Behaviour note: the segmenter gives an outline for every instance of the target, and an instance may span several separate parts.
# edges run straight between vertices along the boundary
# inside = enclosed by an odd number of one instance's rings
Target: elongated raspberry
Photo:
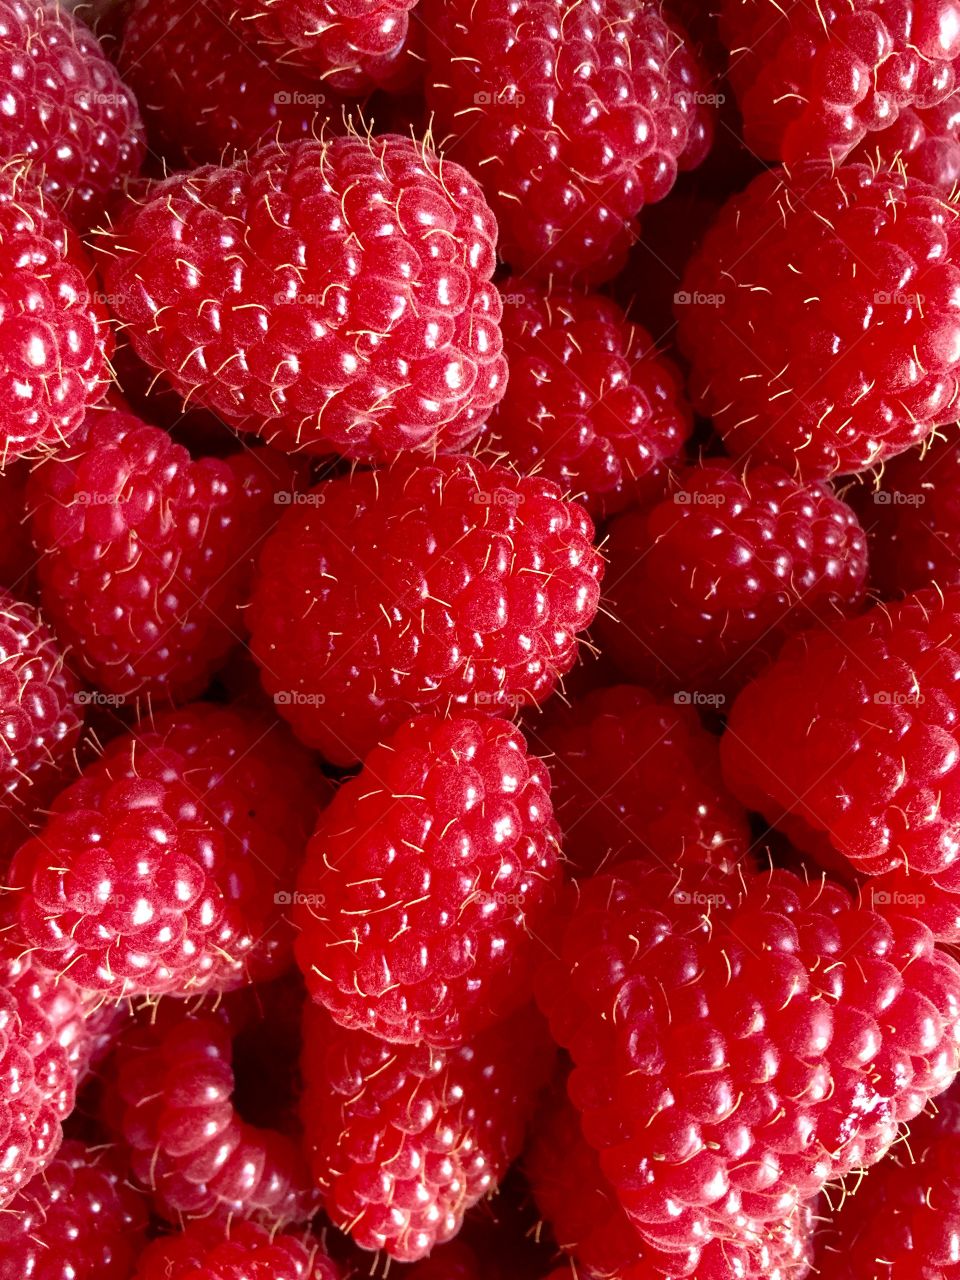
[[[685,1256],[713,1240],[748,1245],[757,1225],[785,1221],[829,1181],[881,1158],[906,1123],[951,1082],[960,1060],[960,965],[938,950],[927,928],[904,916],[885,920],[826,879],[808,884],[784,870],[743,876],[711,868],[659,871],[642,864],[626,864],[583,884],[557,955],[544,969],[539,993],[554,1034],[575,1060],[568,1090],[583,1117],[584,1130],[633,1225],[651,1247]]]
[[[233,988],[277,972],[290,960],[291,934],[284,915],[295,867],[327,785],[297,745],[267,722],[212,705],[196,704],[148,722],[112,741],[102,758],[56,798],[47,825],[18,851],[10,871],[6,907],[15,917],[14,938],[33,948],[35,960],[54,972],[67,972],[81,986],[112,995],[189,993]]]
[[[581,506],[564,500],[555,484],[469,459],[439,459],[432,467],[400,464],[385,472],[353,474],[321,485],[283,517],[264,547],[250,617],[253,653],[261,667],[264,685],[300,737],[336,764],[352,764],[416,711],[462,708],[476,714],[496,714],[543,701],[575,661],[578,632],[592,622],[598,601],[603,560],[591,544],[594,528]]]
[[[132,1280],[337,1280],[340,1274],[317,1239],[307,1235],[273,1234],[263,1227],[248,1221],[234,1220],[228,1226],[202,1221],[190,1222],[181,1233],[153,1240],[140,1257]]]
[[[554,1050],[534,1009],[525,1009],[456,1050],[441,1050],[424,1045],[398,1046],[335,1025],[324,1011],[312,1006],[305,1016],[303,1070],[305,1089],[302,1108],[308,1152],[331,1219],[364,1249],[380,1250],[401,1261],[415,1261],[457,1233],[467,1209],[491,1192],[520,1150],[539,1087],[549,1074]]]
[[[692,696],[697,692],[714,694],[722,707],[725,695],[743,685],[777,650],[790,632],[820,624],[829,626],[861,609],[868,575],[866,537],[852,509],[824,483],[801,484],[779,466],[763,464],[743,468],[717,459],[674,475],[665,499],[645,510],[625,513],[609,527],[608,612],[598,619],[597,634],[604,651],[632,680]]]
[[[692,366],[691,390],[697,407],[712,417],[731,452],[756,454],[810,478],[866,469],[924,439],[937,425],[954,420],[960,382],[959,212],[931,187],[900,172],[853,163],[832,172],[828,166],[809,164],[762,174],[724,207],[688,268],[678,298],[679,341]]]
[[[499,295],[490,281],[495,265],[496,224],[477,184],[463,168],[440,160],[426,145],[392,135],[375,138],[351,136],[267,146],[229,168],[209,166],[153,185],[143,205],[129,209],[102,242],[111,258],[106,283],[136,352],[155,370],[165,374],[181,394],[195,397],[232,424],[258,433],[284,450],[339,451],[352,457],[382,459],[411,448],[429,452],[461,448],[474,438],[504,390],[506,367],[501,352]]]
[[[676,460],[692,425],[674,366],[654,353],[650,335],[628,322],[618,306],[606,297],[558,288],[546,290],[508,279],[500,287],[505,300],[503,332],[510,373],[507,393],[492,415],[484,440],[486,449],[526,474],[535,473],[554,481],[585,505],[593,517],[601,517],[662,492],[666,484],[665,464]]]

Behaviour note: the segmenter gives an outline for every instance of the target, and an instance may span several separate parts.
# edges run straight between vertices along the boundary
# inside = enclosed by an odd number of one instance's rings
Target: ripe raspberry
[[[338,1280],[338,1271],[319,1243],[310,1236],[275,1234],[249,1221],[235,1220],[228,1225],[199,1221],[190,1222],[180,1234],[155,1239],[141,1255],[132,1280]]]
[[[545,766],[528,752],[518,728],[496,718],[441,720],[425,716],[409,722],[369,755],[359,775],[343,784],[315,830],[301,873],[293,923],[300,929],[295,951],[310,992],[342,1026],[363,1029],[394,1043],[460,1044],[528,999],[537,938],[554,906],[561,864]],[[396,856],[404,848],[417,856],[413,859]]]
[[[507,370],[501,352],[499,295],[490,281],[495,265],[496,224],[474,179],[460,166],[442,162],[427,146],[395,136],[363,138],[352,136],[265,147],[229,169],[207,166],[153,185],[143,205],[130,207],[104,241],[113,259],[105,276],[135,350],[152,368],[165,374],[181,394],[194,396],[229,422],[273,441],[282,449],[326,453],[334,448],[355,458],[382,459],[407,450],[454,450],[472,441],[503,392]]]
[[[712,1240],[749,1246],[758,1224],[785,1222],[832,1179],[879,1160],[897,1136],[898,1128],[951,1082],[960,1060],[960,965],[935,948],[932,935],[919,922],[899,916],[886,921],[826,879],[810,884],[784,871],[743,875],[707,868],[660,871],[634,862],[583,884],[557,954],[542,973],[541,998],[556,1038],[574,1057],[569,1093],[583,1116],[584,1130],[633,1225],[652,1247],[686,1257]]]
[[[112,741],[104,755],[56,799],[46,828],[17,852],[9,874],[9,907],[16,919],[16,934],[48,970],[68,973],[81,986],[115,996],[225,990],[274,974],[290,960],[291,936],[281,908],[326,785],[297,745],[262,721],[219,707],[197,704],[159,717]]]
[[[517,271],[566,280],[575,275],[596,282],[617,274],[633,236],[632,221],[644,205],[667,196],[680,169],[695,168],[708,152],[712,131],[708,112],[697,100],[706,86],[691,50],[653,0],[593,0],[573,7],[565,0],[539,0],[535,5],[499,0],[478,7],[458,0],[436,0],[421,5],[428,30],[428,101],[437,118],[434,133],[454,136],[453,154],[480,178],[501,227],[501,257]]]
[[[227,459],[203,458],[193,461],[186,449],[124,409],[110,409],[91,414],[67,452],[50,458],[33,472],[28,495],[34,544],[41,555],[38,571],[42,603],[58,633],[71,647],[74,664],[95,686],[122,697],[159,694],[180,702],[199,695],[244,630],[240,610],[248,601],[256,552],[277,517],[276,494],[291,491],[293,471],[287,459],[268,450],[246,451]]]
[[[888,165],[903,163],[909,174],[939,189],[942,195],[950,197],[960,181],[960,92],[956,92],[931,107],[903,109],[895,122],[876,134],[868,134],[853,154],[853,159]]]
[[[788,633],[816,624],[830,625],[861,610],[867,578],[867,539],[852,509],[823,482],[803,485],[778,466],[763,463],[744,468],[715,459],[672,477],[669,494],[650,509],[625,513],[609,527],[607,586],[610,612],[598,618],[598,642],[624,673],[641,683],[670,690],[709,691],[723,703],[723,695],[741,686],[777,651]]]
[[[125,1161],[116,1148],[90,1147],[73,1140],[64,1142],[55,1159],[20,1192],[0,1216],[0,1280],[128,1280],[146,1235],[147,1218],[144,1197],[127,1183]]]
[[[352,764],[419,709],[443,713],[455,705],[479,714],[496,714],[543,701],[576,660],[577,633],[592,622],[598,602],[603,560],[591,544],[593,526],[580,506],[563,500],[558,487],[538,477],[521,478],[506,469],[463,458],[448,458],[431,465],[398,464],[387,472],[352,474],[316,487],[311,500],[289,510],[265,545],[250,614],[252,646],[266,688],[300,737],[336,764]]]
[[[337,1027],[325,1012],[312,1005],[305,1016],[302,1108],[308,1152],[331,1220],[364,1249],[381,1250],[401,1261],[415,1261],[458,1232],[467,1209],[491,1192],[519,1151],[538,1090],[549,1072],[554,1049],[536,1012],[527,1008],[458,1049],[446,1051],[422,1045],[393,1046],[362,1032]]]
[[[506,395],[490,419],[484,451],[498,455],[522,472],[543,475],[583,502],[592,516],[599,519],[643,499],[659,496],[666,484],[665,464],[676,459],[693,426],[674,366],[654,353],[650,334],[628,322],[619,307],[608,298],[560,288],[545,289],[508,280],[500,288],[507,301],[503,322],[504,351],[511,371]]]
[[[727,791],[721,778],[718,740],[704,728],[693,706],[658,699],[639,687],[617,686],[595,690],[566,707],[556,699],[542,723],[530,726],[533,740],[549,763],[553,807],[563,835],[562,849],[574,875],[589,876],[625,857],[649,857],[669,867],[680,861],[709,861],[731,869],[747,857],[751,841],[747,815]]]
[[[812,163],[798,168],[789,179],[782,170],[765,172],[725,206],[687,270],[677,309],[680,342],[692,365],[691,387],[696,405],[714,420],[729,449],[736,454],[756,453],[808,478],[862,470],[923,440],[938,424],[955,420],[960,379],[959,211],[926,185],[901,173],[852,164],[835,171]]]

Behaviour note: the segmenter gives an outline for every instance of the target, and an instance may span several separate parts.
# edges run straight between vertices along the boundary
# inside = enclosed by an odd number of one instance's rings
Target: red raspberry
[[[10,902],[20,937],[47,969],[69,973],[80,986],[115,996],[225,990],[272,974],[289,962],[291,939],[281,908],[288,901],[295,867],[326,785],[297,745],[255,717],[245,718],[226,708],[197,704],[144,723],[111,743],[103,756],[55,800],[46,828],[18,851],[9,874]]]
[[[853,154],[854,159],[887,165],[902,163],[911,175],[938,188],[945,197],[950,198],[960,180],[960,92],[955,92],[932,107],[902,109],[896,121],[877,134],[869,134]]]
[[[616,303],[598,295],[558,288],[544,289],[508,279],[500,288],[506,303],[502,327],[510,374],[507,392],[489,422],[484,451],[496,454],[525,474],[536,472],[582,501],[594,518],[602,518],[637,501],[660,495],[666,485],[665,464],[676,459],[693,425],[674,366],[655,354],[649,333],[629,323]]]
[[[94,685],[122,698],[158,693],[179,702],[201,694],[243,631],[241,608],[248,603],[256,552],[280,511],[275,498],[290,496],[293,472],[288,459],[269,450],[246,451],[224,460],[204,457],[192,462],[188,450],[126,410],[110,409],[92,414],[67,453],[52,457],[33,472],[28,495],[34,544],[41,555],[38,570],[41,600],[59,635],[71,645],[74,664]]]
[[[395,136],[371,138],[352,136],[265,147],[231,168],[204,167],[153,185],[144,204],[130,207],[104,241],[113,259],[105,274],[116,310],[142,360],[168,377],[180,394],[194,396],[230,423],[258,433],[288,451],[328,452],[333,448],[357,458],[381,459],[408,450],[454,450],[472,441],[503,392],[507,370],[501,352],[499,295],[490,281],[495,265],[496,224],[474,179],[462,167],[441,161],[426,145]]]
[[[264,547],[250,615],[253,653],[261,666],[264,685],[300,737],[334,763],[352,764],[417,710],[445,711],[453,706],[491,715],[543,701],[576,660],[577,632],[591,623],[598,603],[603,560],[591,544],[593,526],[580,506],[563,500],[557,485],[469,459],[450,457],[429,465],[400,464],[388,471],[345,476],[315,488],[310,499],[287,512]]]
[[[561,864],[545,766],[528,752],[520,730],[497,718],[443,720],[425,716],[409,722],[369,755],[360,774],[342,785],[313,835],[300,876],[294,923],[300,930],[295,951],[310,992],[341,1025],[365,1030],[396,1043],[460,1044],[531,997],[530,981],[538,935],[554,906]],[[413,860],[396,856],[403,848],[417,854]]]
[[[126,1182],[125,1162],[116,1148],[89,1147],[78,1141],[65,1141],[54,1160],[21,1191],[0,1216],[0,1280],[128,1280],[146,1235],[147,1215],[143,1196]]]
[[[133,1280],[338,1280],[338,1271],[319,1243],[311,1237],[288,1234],[273,1234],[263,1227],[248,1221],[235,1220],[226,1225],[201,1221],[190,1222],[180,1234],[155,1239],[140,1256]]]
[[[552,704],[543,723],[530,726],[538,748],[547,758],[552,783],[551,800],[563,835],[562,848],[574,874],[587,876],[625,857],[649,857],[669,866],[681,861],[710,861],[731,869],[747,856],[751,841],[746,813],[727,791],[721,778],[718,740],[704,728],[692,705],[657,699],[639,687],[617,686],[595,690],[566,707],[558,699]]]
[[[0,0],[0,79],[6,90],[0,121],[0,154],[4,159],[23,158],[36,165],[42,175],[43,192],[68,214],[72,223],[85,230],[102,215],[107,195],[123,178],[138,173],[144,154],[143,132],[136,99],[107,60],[95,35],[65,7],[52,0]]]
[[[960,965],[935,948],[932,934],[916,921],[897,916],[887,922],[827,879],[810,884],[784,871],[728,874],[714,868],[660,871],[634,862],[583,884],[557,955],[542,973],[541,998],[556,1038],[574,1057],[569,1093],[583,1116],[584,1132],[635,1228],[651,1247],[686,1258],[712,1240],[749,1246],[758,1224],[785,1222],[831,1180],[878,1160],[927,1100],[950,1084],[960,1060]]]
[[[309,1007],[304,1024],[304,1094],[302,1107],[307,1144],[316,1179],[325,1193],[327,1215],[363,1249],[380,1250],[401,1261],[415,1261],[458,1232],[467,1209],[491,1192],[519,1152],[538,1090],[549,1073],[554,1050],[535,1011],[527,1008],[458,1049],[446,1051],[422,1045],[393,1046],[362,1032],[338,1028],[321,1009]]]
[[[697,98],[706,86],[690,49],[653,0],[592,0],[571,7],[565,0],[494,0],[479,7],[459,0],[434,0],[421,6],[428,29],[428,100],[437,117],[434,133],[454,135],[454,155],[481,179],[501,228],[501,256],[517,271],[566,280],[575,275],[598,282],[617,273],[634,235],[632,220],[644,205],[668,195],[679,171],[699,164],[709,149],[712,130],[708,114]]]
[[[680,342],[692,365],[691,387],[697,407],[713,418],[728,447],[737,454],[756,453],[808,478],[862,470],[922,441],[938,424],[954,420],[960,383],[960,213],[929,186],[893,171],[852,164],[835,171],[813,164],[798,167],[789,179],[781,169],[764,173],[724,207],[687,270],[677,306]]]
[[[673,476],[668,496],[647,510],[627,512],[609,528],[607,585],[610,611],[598,617],[598,642],[623,672],[640,683],[693,695],[706,690],[721,707],[725,694],[742,686],[779,648],[787,634],[810,625],[831,624],[861,609],[867,578],[867,540],[853,510],[824,483],[802,484],[777,465],[759,464],[746,468],[716,459]]]

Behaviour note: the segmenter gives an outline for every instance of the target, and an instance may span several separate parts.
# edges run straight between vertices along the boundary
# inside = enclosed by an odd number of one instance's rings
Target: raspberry
[[[243,629],[239,609],[248,602],[255,553],[277,516],[276,493],[291,490],[292,470],[286,458],[267,451],[248,451],[225,460],[204,457],[195,461],[163,431],[119,408],[91,414],[67,453],[54,456],[34,471],[28,493],[33,541],[38,551],[41,600],[60,636],[71,645],[75,666],[96,686],[121,697],[159,693],[180,702],[201,694]]]
[[[751,840],[746,814],[727,791],[721,778],[718,740],[704,728],[692,706],[659,700],[640,687],[618,686],[591,691],[568,708],[556,700],[540,724],[531,726],[537,746],[547,757],[551,779],[551,799],[563,835],[562,848],[574,875],[588,876],[626,857],[651,857],[667,867],[683,861],[709,861],[731,868],[747,856]]]
[[[569,1094],[583,1116],[584,1130],[633,1225],[651,1247],[686,1258],[712,1240],[748,1247],[759,1224],[786,1222],[830,1180],[882,1158],[904,1123],[951,1082],[960,1058],[960,965],[938,950],[927,928],[907,917],[880,918],[827,879],[809,884],[786,871],[732,875],[710,867],[660,871],[636,862],[584,883],[556,955],[541,974],[540,995],[555,1037],[574,1057]]]
[[[257,432],[286,450],[339,451],[356,458],[382,459],[407,450],[457,450],[475,437],[505,388],[506,367],[501,352],[499,295],[490,281],[495,265],[496,225],[478,186],[469,173],[408,138],[351,136],[265,147],[228,169],[208,166],[154,185],[142,205],[130,207],[104,239],[112,260],[105,275],[136,353],[155,370],[164,373],[182,395],[195,397],[233,425]]]
[[[81,986],[115,996],[224,990],[271,975],[290,961],[291,936],[281,910],[325,785],[296,744],[255,717],[245,717],[225,708],[196,704],[145,723],[111,742],[104,755],[56,799],[46,828],[17,852],[9,876],[9,906],[16,918],[17,934],[47,969],[68,973]]]
[[[0,122],[0,156],[25,159],[39,167],[44,193],[68,214],[72,223],[83,229],[98,221],[108,194],[124,177],[138,173],[144,154],[143,131],[135,98],[107,60],[96,38],[68,9],[51,0],[0,0],[0,80],[6,87]]]
[[[27,1276],[42,1280],[128,1280],[146,1235],[147,1217],[143,1196],[127,1184],[125,1162],[116,1148],[92,1147],[71,1140],[63,1143],[55,1159],[20,1192],[0,1216],[0,1280],[24,1280]]]
[[[534,946],[554,904],[560,864],[546,768],[528,753],[520,731],[505,721],[422,717],[409,722],[370,754],[358,776],[342,785],[312,838],[301,873],[293,923],[301,930],[296,943],[297,957],[311,994],[343,1026],[362,1029],[396,1043],[424,1042],[443,1047],[461,1043],[529,998]],[[403,848],[417,855],[413,860],[396,856]]]
[[[902,163],[911,175],[938,188],[945,197],[950,197],[960,181],[960,92],[955,92],[932,107],[902,109],[896,122],[877,134],[869,134],[853,154],[853,159],[882,164]]]
[[[431,1256],[419,1262],[408,1272],[409,1280],[485,1280],[481,1265],[472,1249],[458,1240],[432,1251]]]
[[[500,288],[507,301],[502,327],[510,374],[507,392],[491,418],[485,442],[487,452],[498,453],[524,474],[539,473],[582,501],[596,519],[663,492],[666,464],[676,459],[692,425],[675,368],[653,352],[650,335],[628,322],[620,308],[609,299],[568,289],[545,289],[508,280]]]
[[[580,506],[563,500],[555,484],[469,459],[450,458],[428,465],[399,464],[384,473],[357,473],[317,487],[310,499],[287,512],[263,549],[250,616],[253,654],[261,666],[264,685],[300,737],[336,764],[352,764],[416,711],[462,707],[479,714],[496,714],[543,701],[576,660],[577,632],[591,623],[598,603],[602,560],[591,544],[593,526]]]
[[[302,1108],[309,1155],[331,1219],[364,1249],[380,1250],[401,1261],[415,1261],[458,1232],[466,1209],[491,1192],[520,1149],[537,1092],[550,1070],[552,1047],[535,1010],[525,1009],[460,1048],[446,1051],[422,1045],[392,1046],[365,1033],[338,1028],[322,1010],[310,1006],[305,1016]]]
[[[609,611],[598,618],[597,640],[622,671],[637,682],[687,694],[710,691],[722,706],[724,694],[741,687],[777,650],[788,633],[817,624],[831,624],[861,609],[867,578],[867,540],[852,509],[824,483],[801,484],[780,467],[762,463],[746,468],[718,460],[705,462],[672,478],[669,495],[648,510],[627,512],[611,524],[607,543]]]
[[[338,1280],[339,1273],[319,1243],[311,1237],[271,1233],[263,1227],[248,1221],[234,1220],[227,1226],[198,1220],[188,1224],[180,1234],[155,1239],[141,1255],[132,1280]]]
[[[960,273],[957,262],[958,212],[933,189],[900,173],[852,163],[836,171],[813,163],[786,174],[780,170],[764,173],[724,207],[688,268],[678,298],[679,340],[692,365],[691,388],[696,406],[712,418],[732,453],[756,453],[808,478],[866,469],[927,437],[935,426],[956,419],[960,371]]]

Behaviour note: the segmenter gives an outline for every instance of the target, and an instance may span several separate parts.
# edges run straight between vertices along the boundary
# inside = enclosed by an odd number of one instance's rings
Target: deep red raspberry
[[[526,474],[535,473],[554,481],[584,504],[595,519],[661,493],[666,484],[665,465],[677,458],[692,426],[676,369],[654,352],[651,336],[628,321],[615,302],[599,295],[559,288],[545,289],[508,279],[500,287],[505,303],[502,329],[510,373],[507,393],[492,415],[484,441],[485,449]]]
[[[598,643],[624,673],[638,682],[696,697],[697,692],[723,706],[724,697],[744,684],[778,649],[787,635],[801,628],[834,623],[861,610],[867,579],[867,539],[852,509],[825,483],[802,484],[779,466],[764,464],[743,467],[716,459],[672,476],[668,496],[648,509],[625,513],[611,524],[606,549],[610,558],[605,582],[609,608],[597,619]]]
[[[472,1249],[460,1240],[456,1240],[451,1243],[433,1250],[430,1256],[414,1265],[409,1271],[404,1273],[411,1280],[486,1280],[481,1263]]]
[[[8,588],[20,598],[32,595],[34,569],[36,558],[32,548],[27,520],[26,490],[29,473],[28,463],[17,463],[0,472],[0,586]]]
[[[868,135],[852,155],[852,159],[883,164],[902,163],[910,174],[938,188],[945,197],[950,197],[960,181],[960,92],[955,92],[934,106],[903,109],[895,122],[878,133]]]
[[[458,1232],[467,1209],[490,1193],[520,1150],[538,1090],[550,1072],[554,1049],[534,1009],[525,1009],[456,1050],[441,1050],[422,1045],[398,1046],[335,1025],[325,1012],[311,1005],[305,1014],[302,1111],[307,1144],[317,1182],[325,1192],[327,1214],[364,1249],[380,1250],[401,1261],[415,1261]]]
[[[495,266],[496,225],[478,185],[468,173],[410,138],[350,136],[265,147],[231,168],[207,167],[172,177],[152,187],[144,204],[130,208],[102,240],[112,259],[105,275],[115,308],[138,354],[185,395],[191,394],[233,424],[259,433],[287,451],[342,452],[356,458],[383,458],[408,450],[453,450],[472,441],[503,392],[506,376],[499,326],[502,303],[490,280]]]
[[[501,227],[501,256],[516,271],[567,280],[574,275],[598,282],[617,273],[633,237],[632,220],[645,204],[667,196],[680,168],[692,168],[706,156],[712,131],[708,113],[699,100],[706,86],[692,52],[653,0],[595,0],[572,6],[565,0],[497,0],[479,7],[459,0],[434,0],[421,6],[428,29],[428,101],[436,116],[434,133],[455,139],[452,154],[480,178]]]
[[[898,1135],[898,1128],[952,1081],[960,1059],[960,965],[937,949],[925,926],[905,917],[882,918],[826,879],[809,883],[783,871],[747,875],[706,868],[661,871],[636,862],[582,884],[556,958],[544,968],[539,991],[554,1034],[574,1059],[569,1094],[582,1114],[585,1134],[634,1226],[652,1247],[686,1256],[713,1240],[747,1245],[758,1224],[783,1222],[836,1177],[879,1160]]]
[[[10,871],[8,909],[16,914],[16,936],[34,949],[35,958],[53,972],[68,972],[80,986],[112,995],[182,993],[230,989],[278,972],[290,960],[291,932],[284,919],[295,868],[327,786],[300,748],[274,725],[213,705],[196,704],[157,718],[112,741],[102,758],[56,798],[46,827],[18,851]]]
[[[529,731],[533,745],[546,757],[552,783],[551,800],[563,835],[561,848],[573,874],[589,875],[624,858],[647,856],[667,866],[683,861],[709,861],[731,868],[747,857],[751,842],[747,816],[721,780],[718,739],[706,730],[692,705],[659,699],[637,686],[615,686],[596,690],[566,706],[558,699],[552,703],[542,723],[532,722]]]
[[[128,1280],[145,1239],[147,1220],[146,1199],[126,1181],[127,1171],[124,1157],[117,1148],[91,1147],[72,1140],[64,1142],[55,1159],[16,1196],[0,1217],[0,1280]]]
[[[338,1280],[338,1271],[318,1241],[311,1237],[286,1233],[277,1235],[249,1221],[233,1220],[228,1226],[202,1221],[189,1223],[180,1234],[160,1238],[152,1242],[140,1257],[133,1280]]]
[[[761,455],[809,478],[866,469],[924,439],[936,425],[956,419],[960,376],[960,212],[933,189],[894,170],[851,164],[831,173],[829,166],[800,165],[788,180],[782,169],[764,173],[724,207],[688,268],[676,302],[680,342],[692,365],[691,389],[696,405],[713,419],[732,453]]]
[[[288,459],[269,450],[245,451],[226,459],[194,459],[164,431],[119,408],[92,413],[66,453],[52,457],[33,471],[28,494],[33,542],[40,555],[38,570],[42,603],[78,670],[101,689],[124,698],[154,694],[181,701],[200,695],[231,648],[244,633],[242,607],[248,603],[256,552],[282,509],[276,498],[290,499],[294,473]]]
[[[521,478],[504,468],[452,457],[427,465],[398,464],[387,472],[359,473],[323,484],[285,515],[263,549],[250,617],[253,653],[261,666],[264,685],[300,737],[335,763],[352,764],[419,709],[443,712],[454,707],[491,715],[543,701],[576,660],[577,633],[592,622],[598,602],[603,560],[592,545],[593,527],[582,507],[564,500],[558,487],[538,477]]]

